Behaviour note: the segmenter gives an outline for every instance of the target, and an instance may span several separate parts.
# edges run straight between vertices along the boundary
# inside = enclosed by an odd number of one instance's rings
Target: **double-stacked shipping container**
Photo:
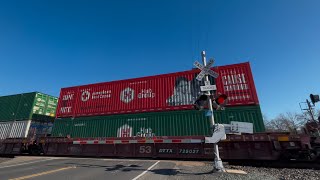
[[[200,70],[193,70],[154,76],[86,85],[66,88],[61,89],[57,111],[57,118],[55,122],[52,134],[54,136],[87,137],[122,137],[145,136],[176,136],[209,135],[209,118],[205,115],[205,111],[197,111],[193,110],[193,103],[201,93],[200,88],[204,83],[195,79]],[[216,122],[226,124],[232,121],[249,122],[253,123],[255,132],[265,131],[260,107],[249,63],[238,64],[216,67],[212,69],[220,74],[217,79],[210,78],[211,84],[217,85],[217,91],[212,93],[222,93],[228,95],[228,102],[226,111],[214,111]]]
[[[22,138],[31,137],[37,135],[41,135],[50,134],[55,116],[56,109],[58,102],[58,98],[41,93],[37,92],[33,92],[31,93],[27,93],[5,96],[0,96],[0,139],[13,138]]]

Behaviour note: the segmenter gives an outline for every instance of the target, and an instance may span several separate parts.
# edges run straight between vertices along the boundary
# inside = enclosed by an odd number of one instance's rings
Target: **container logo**
[[[222,76],[223,86],[224,84],[224,90],[227,91],[234,91],[245,90],[249,89],[244,73],[240,74],[236,74],[236,72],[235,71],[233,75],[231,70],[230,75]]]
[[[140,93],[138,94],[138,98],[142,99],[145,98],[155,98],[155,94],[152,90],[151,88],[147,89],[142,89]]]
[[[71,112],[72,107],[61,107],[61,110],[60,108],[61,113],[71,113],[72,111]]]
[[[158,152],[160,154],[175,154],[176,152],[175,153],[174,149],[159,149]]]
[[[155,137],[155,132],[154,134],[151,128],[140,128],[140,130],[141,131],[137,132],[136,136],[139,137],[145,137],[150,138],[151,137]]]
[[[168,105],[172,106],[189,105],[194,103],[198,96],[198,92],[200,91],[199,86],[200,85],[198,81],[194,79],[191,81],[190,81],[185,77],[181,76],[175,79],[175,85],[173,93],[166,101],[168,104]]]
[[[81,100],[85,102],[86,101],[88,101],[90,97],[90,92],[88,91],[83,91],[81,96]]]
[[[66,94],[65,96],[64,94],[62,100],[64,101],[68,101],[73,99],[74,94]]]
[[[120,100],[126,103],[127,103],[131,102],[134,98],[134,90],[130,88],[127,88],[122,91],[121,92],[120,96]]]
[[[117,135],[117,137],[132,137],[132,127],[130,127],[130,126],[126,124],[118,128]]]

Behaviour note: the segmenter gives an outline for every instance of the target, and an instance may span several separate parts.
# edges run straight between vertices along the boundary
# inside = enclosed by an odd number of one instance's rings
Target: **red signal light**
[[[222,94],[220,95],[215,99],[217,100],[215,100],[218,105],[225,104],[226,104],[227,96],[228,95]]]

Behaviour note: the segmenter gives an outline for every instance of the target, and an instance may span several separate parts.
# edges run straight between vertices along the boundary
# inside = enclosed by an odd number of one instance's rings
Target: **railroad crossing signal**
[[[212,101],[212,105],[213,109],[218,110],[222,110],[226,109],[224,107],[227,103],[227,95],[223,94],[220,95],[214,98],[213,95],[209,95],[203,94],[198,97],[194,104],[194,108],[197,110],[202,110],[206,108],[210,104],[207,102]]]
[[[197,99],[194,104],[194,108],[198,110],[202,110],[203,109],[211,103],[208,103],[208,101],[212,101],[212,107],[217,110],[224,110],[224,106],[226,105],[227,101],[227,95],[224,94],[220,95],[219,96],[214,98],[212,95],[208,95],[204,94],[200,96]],[[214,60],[212,59],[210,59],[209,63],[206,65],[205,66],[203,65],[197,61],[194,62],[194,66],[201,70],[201,71],[196,78],[198,81],[202,81],[203,77],[206,77],[204,76],[209,75],[215,78],[216,78],[220,75],[209,68],[214,64]],[[216,90],[216,85],[211,85],[209,80],[206,80],[205,82],[204,80],[205,86],[200,86],[201,90],[202,91],[206,91]]]
[[[195,109],[201,110],[205,108],[206,104],[208,106],[210,111],[213,112],[213,106],[219,107],[220,106],[212,101],[213,97],[210,92],[210,90],[213,90],[217,88],[215,87],[210,85],[210,82],[208,76],[209,75],[215,78],[217,78],[219,74],[211,70],[209,67],[213,65],[214,61],[212,58],[207,65],[206,61],[206,58],[205,51],[201,52],[202,57],[203,65],[201,64],[197,61],[194,62],[194,66],[195,66],[201,70],[201,71],[196,78],[198,81],[202,81],[202,80],[205,76],[205,86],[201,86],[201,90],[206,92],[207,93],[202,95],[195,101],[194,105]],[[215,142],[214,147],[214,157],[215,155],[214,162],[214,166],[216,170],[220,171],[224,171],[224,169],[219,153],[219,149],[217,144]],[[211,113],[210,117],[209,115],[210,121],[210,126],[213,130],[215,126],[214,117],[213,113]],[[213,131],[212,132],[212,137],[210,137],[210,139],[215,138],[217,134]]]

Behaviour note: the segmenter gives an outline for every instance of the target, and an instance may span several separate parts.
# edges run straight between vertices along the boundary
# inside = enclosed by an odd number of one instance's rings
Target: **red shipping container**
[[[57,117],[69,117],[92,116],[114,114],[119,114],[160,111],[192,109],[194,102],[201,93],[200,87],[203,83],[195,79],[200,70],[195,69],[193,70],[154,76],[124,80],[101,83],[65,88],[61,89],[57,112]],[[225,93],[229,96],[228,106],[241,105],[259,104],[257,95],[249,63],[241,63],[232,65],[216,67],[212,69],[220,74],[216,80],[210,78],[211,83],[216,84],[218,93]]]
[[[259,104],[258,98],[253,78],[252,73],[249,62],[243,63],[224,66],[217,67],[212,69],[220,74],[216,80],[217,92],[222,94],[226,94],[228,97],[228,105],[234,106],[238,105],[242,105]]]

